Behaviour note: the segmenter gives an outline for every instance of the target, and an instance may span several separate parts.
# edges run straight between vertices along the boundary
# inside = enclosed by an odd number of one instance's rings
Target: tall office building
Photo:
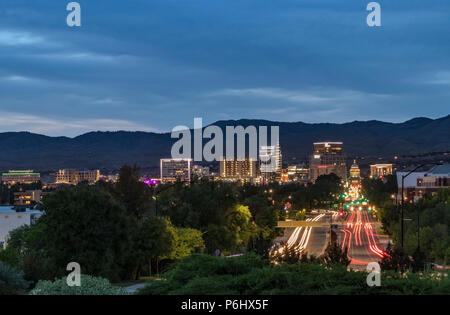
[[[313,183],[319,176],[333,173],[340,177],[340,178],[344,180],[347,178],[346,157],[343,151],[343,142],[318,142],[313,144],[313,153],[310,158],[310,176]]]
[[[37,173],[32,170],[10,170],[9,172],[5,173],[2,174],[2,182],[7,185],[22,184],[27,184],[36,183],[40,181],[40,173]]]
[[[259,154],[260,162],[260,168],[261,176],[265,179],[281,179],[282,163],[282,157],[280,145],[278,142],[275,146],[261,146]]]
[[[60,169],[56,174],[56,184],[62,184],[77,185],[78,183],[86,181],[91,185],[95,184],[100,178],[100,170],[83,170],[81,171],[73,169]]]
[[[222,179],[227,180],[242,180],[254,178],[257,176],[257,164],[254,160],[247,158],[240,161],[236,159],[228,160],[224,156],[220,163],[220,168],[219,172]]]
[[[183,182],[190,182],[191,178],[192,166],[192,159],[188,158],[189,159],[177,158],[169,158],[165,159],[160,159],[160,166],[161,182],[166,183],[175,182],[179,180]]]

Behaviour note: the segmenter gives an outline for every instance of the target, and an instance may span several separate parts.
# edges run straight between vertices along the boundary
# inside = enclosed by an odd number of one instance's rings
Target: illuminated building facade
[[[318,177],[322,175],[327,175],[333,173],[344,180],[348,177],[347,176],[346,157],[343,151],[343,142],[318,142],[313,144],[313,153],[310,157],[310,177],[312,182],[315,182]]]
[[[73,169],[60,169],[56,174],[56,184],[63,184],[76,185],[81,182],[87,182],[91,185],[95,184],[100,178],[100,170],[83,170],[81,171]]]
[[[360,168],[359,167],[356,163],[356,161],[355,159],[349,171],[350,175],[349,181],[351,186],[355,186],[359,187],[361,184]]]
[[[278,142],[275,146],[261,146],[259,154],[260,162],[260,168],[261,176],[265,179],[280,179],[282,170],[282,157],[280,145]]]
[[[250,180],[257,177],[257,162],[251,159],[247,158],[240,161],[236,159],[228,160],[224,157],[220,162],[219,171],[220,176],[222,180],[232,180],[230,181],[239,180],[245,180],[243,181]]]
[[[405,179],[404,188],[404,193],[403,197],[406,202],[415,202],[423,197],[425,194],[432,195],[436,194],[439,190],[449,188],[450,186],[450,164],[445,164],[443,165],[437,166],[427,172],[416,172],[412,173]],[[401,179],[407,172],[396,172],[398,187],[398,192],[397,201],[401,200]]]
[[[295,165],[289,165],[287,171],[290,183],[291,182],[305,182],[309,181],[309,168],[307,168],[303,166]]]
[[[15,192],[14,195],[14,205],[19,205],[21,206],[26,205],[30,205],[35,204],[40,202],[42,194],[42,190],[27,190],[29,191],[21,192]]]
[[[2,183],[7,184],[5,185],[23,184],[27,184],[36,183],[40,181],[40,173],[37,173],[32,170],[10,170],[9,172],[5,173],[2,174]]]
[[[391,164],[372,164],[374,165],[370,165],[370,175],[372,178],[376,178],[377,177],[379,178],[383,177],[387,175],[392,175],[393,173],[393,165]]]
[[[165,159],[160,159],[160,167],[161,181],[164,183],[176,182],[177,181],[187,182],[189,183],[191,179],[192,165],[192,159],[174,158],[176,159],[169,158]]]
[[[210,168],[206,166],[194,165],[192,171],[193,174],[198,178],[202,178],[209,177],[210,175]]]

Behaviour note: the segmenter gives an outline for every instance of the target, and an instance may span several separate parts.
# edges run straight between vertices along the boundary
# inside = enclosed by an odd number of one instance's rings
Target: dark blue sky
[[[449,114],[450,82],[450,0],[380,0],[382,11],[382,28],[369,28],[366,23],[368,0],[130,0],[94,0],[78,1],[82,8],[82,28],[70,28],[65,24],[67,0],[0,0],[0,132],[25,130],[50,135],[76,135],[93,130],[132,130],[167,131],[180,124],[192,126],[194,117],[203,117],[206,124],[223,119],[257,118],[280,121],[337,122],[374,119],[397,122],[420,116],[435,118]]]

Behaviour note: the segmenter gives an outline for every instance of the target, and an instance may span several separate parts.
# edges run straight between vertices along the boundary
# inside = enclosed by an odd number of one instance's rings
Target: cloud
[[[450,71],[442,71],[435,73],[432,77],[432,78],[427,81],[428,84],[439,85],[450,85]]]
[[[282,3],[256,0],[230,1],[195,0],[181,6],[177,0],[153,1],[138,0],[139,6],[126,6],[120,1],[112,1],[106,6],[97,1],[81,0],[83,28],[69,28],[65,23],[65,9],[54,5],[54,0],[1,0],[0,21],[0,112],[10,115],[1,120],[4,130],[30,129],[35,132],[71,135],[98,128],[111,129],[148,130],[147,123],[158,130],[170,130],[173,126],[192,122],[192,117],[201,116],[211,124],[219,119],[268,118],[281,121],[342,122],[357,119],[405,120],[415,116],[447,116],[450,78],[449,65],[450,44],[447,40],[450,21],[445,13],[450,9],[450,1],[439,1],[433,4],[419,0],[410,0],[406,9],[402,3],[392,3],[383,10],[383,28],[367,28],[365,7],[356,1],[310,0],[287,0]]]
[[[290,90],[279,88],[261,88],[239,89],[226,89],[212,92],[206,94],[206,97],[225,96],[229,96],[247,98],[245,97],[272,99],[294,103],[299,103],[305,105],[315,105],[319,103],[340,102],[347,101],[360,100],[372,98],[386,98],[390,96],[387,94],[370,93],[352,90],[342,90],[335,88],[316,87],[305,90]]]
[[[30,45],[37,44],[43,41],[43,38],[28,32],[11,31],[5,30],[4,31],[0,31],[0,46],[17,46]]]

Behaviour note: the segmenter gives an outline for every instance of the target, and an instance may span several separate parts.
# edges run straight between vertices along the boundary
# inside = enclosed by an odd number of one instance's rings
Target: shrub
[[[11,267],[1,262],[0,263],[0,295],[11,295],[18,294],[29,286],[29,283],[23,279],[23,275],[21,272],[17,272]]]
[[[112,286],[106,278],[94,277],[87,275],[81,275],[81,286],[68,286],[66,282],[66,277],[52,281],[43,280],[38,282],[36,286],[29,294],[32,295],[123,295],[127,294],[123,288]]]
[[[363,271],[348,271],[345,264],[322,264],[312,261],[305,263],[269,265],[254,255],[248,255],[232,258],[221,258],[202,255],[198,255],[178,262],[173,269],[164,274],[165,280],[153,281],[136,294],[149,295],[183,294],[206,295],[214,294],[271,295],[298,295],[305,294],[334,295],[405,294],[448,294],[450,290],[450,279],[446,276],[435,273],[413,274],[403,274],[391,271],[382,272],[381,287],[369,287],[366,282],[367,272]]]

